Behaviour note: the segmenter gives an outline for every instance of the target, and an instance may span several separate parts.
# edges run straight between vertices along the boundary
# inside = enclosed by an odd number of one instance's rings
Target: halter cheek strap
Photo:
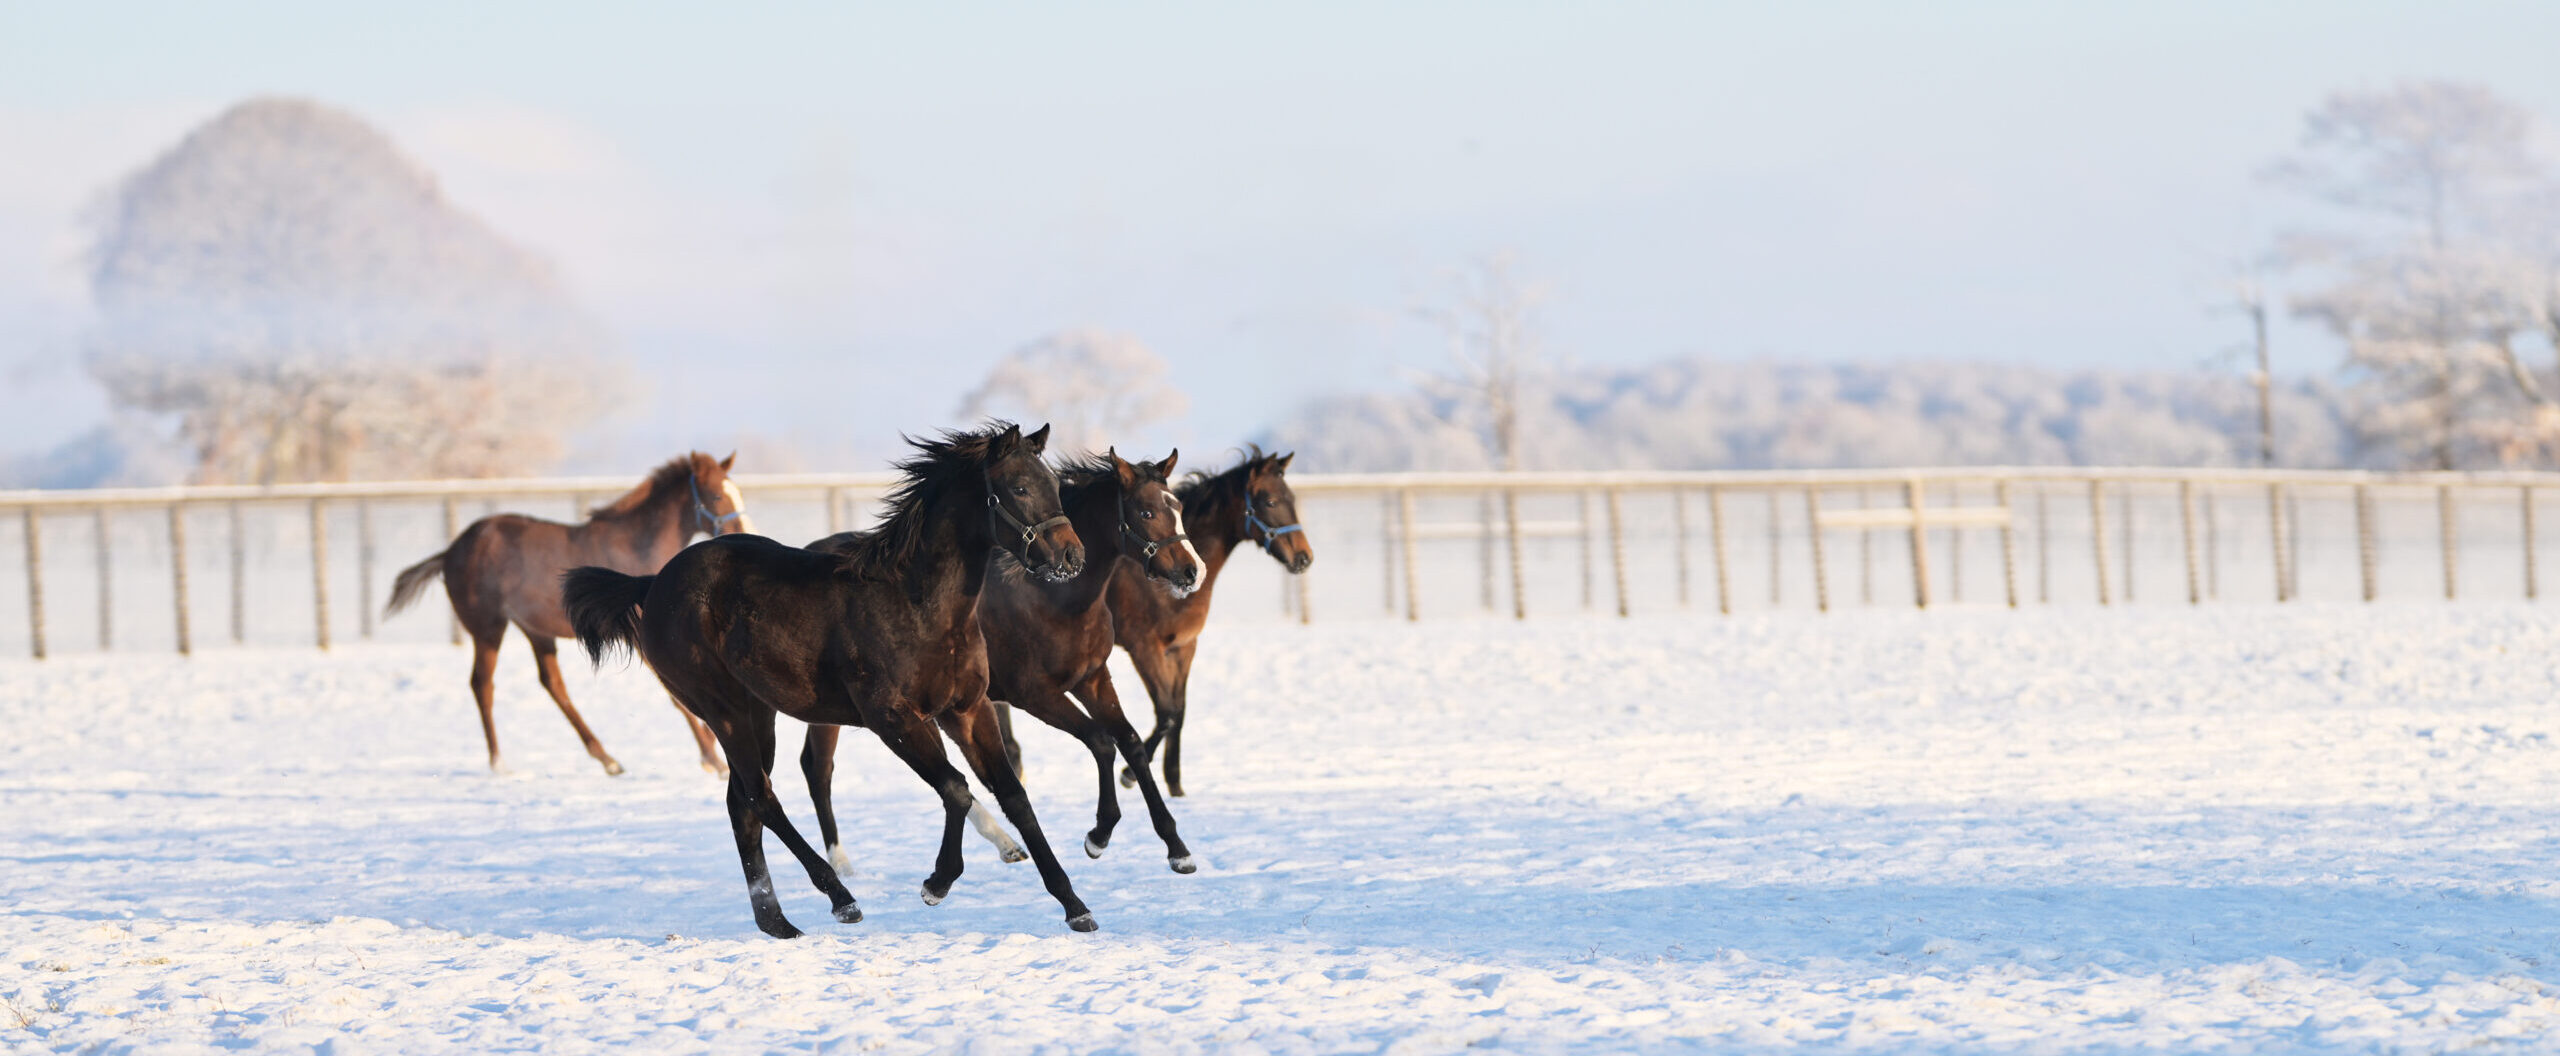
[[[1033,524],[1028,524],[1016,516],[1000,502],[991,486],[987,496],[989,508],[1009,526],[1019,531],[1022,544],[1026,549],[1039,534],[1054,526],[1070,523],[1069,518],[1062,514]]]
[[[1303,525],[1295,523],[1276,527],[1262,520],[1255,512],[1252,500],[1249,496],[1245,502],[1245,517],[1249,532],[1258,532],[1262,537],[1256,541],[1267,552],[1276,552],[1277,539],[1287,534],[1303,532]]]
[[[1124,507],[1119,524],[1120,533],[1124,541],[1136,544],[1141,560],[1151,560],[1159,551],[1168,546],[1189,541],[1187,534],[1176,534],[1160,540],[1151,540],[1137,533],[1128,523],[1126,511]]]
[[[715,536],[721,534],[721,529],[733,522],[740,520],[744,515],[743,510],[736,510],[724,515],[717,515],[712,512],[699,489],[697,478],[689,473],[688,482],[697,515],[709,525],[708,533]]]

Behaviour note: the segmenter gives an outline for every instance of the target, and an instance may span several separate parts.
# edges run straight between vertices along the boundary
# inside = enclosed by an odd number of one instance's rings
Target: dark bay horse
[[[496,514],[472,523],[445,549],[398,573],[385,616],[410,606],[436,578],[442,577],[455,615],[475,647],[471,681],[493,771],[504,771],[493,714],[494,668],[507,626],[517,626],[533,649],[540,681],[591,754],[613,776],[625,769],[604,748],[571,703],[559,668],[556,639],[574,635],[557,587],[562,574],[572,567],[592,565],[638,574],[653,573],[699,532],[716,535],[751,531],[740,492],[727,475],[736,455],[717,460],[695,451],[658,467],[638,487],[593,511],[584,523],[569,525],[518,514]],[[694,734],[703,768],[717,776],[726,772],[707,728],[679,709]]]
[[[1130,560],[1118,562],[1106,597],[1116,641],[1127,652],[1152,701],[1157,721],[1144,743],[1144,757],[1151,762],[1159,745],[1164,746],[1164,788],[1172,797],[1185,795],[1180,766],[1181,735],[1187,707],[1187,689],[1197,641],[1207,619],[1217,575],[1238,546],[1249,542],[1261,548],[1293,574],[1306,572],[1314,556],[1298,519],[1294,496],[1283,476],[1294,454],[1269,455],[1254,447],[1239,465],[1215,474],[1195,473],[1176,489],[1191,539],[1206,569],[1197,589],[1186,595],[1171,594],[1148,582],[1148,571]],[[1122,774],[1124,785],[1138,780],[1135,768]]]
[[[938,792],[945,808],[945,830],[935,868],[922,887],[927,904],[940,903],[962,871],[959,832],[976,800],[942,746],[947,732],[1014,825],[1074,931],[1096,927],[1051,850],[1007,757],[987,694],[987,654],[977,615],[992,556],[1000,549],[1038,577],[1065,581],[1085,567],[1084,547],[1061,509],[1056,477],[1040,457],[1048,435],[1005,425],[918,441],[878,526],[832,554],[791,547],[757,536],[724,536],[684,550],[654,576],[631,576],[603,568],[576,568],[564,580],[565,604],[581,642],[598,661],[609,647],[634,648],[678,703],[707,723],[733,763],[727,804],[757,926],[777,938],[801,934],[782,913],[763,854],[762,829],[772,827],[848,924],[862,915],[834,868],[799,835],[775,797],[770,779],[777,712],[814,725],[866,726]]]
[[[1180,508],[1167,484],[1179,451],[1158,463],[1130,463],[1110,451],[1070,462],[1059,469],[1061,504],[1087,551],[1087,564],[1079,575],[1054,583],[1026,574],[1019,564],[999,555],[978,616],[987,646],[991,698],[1026,712],[1083,742],[1094,756],[1100,793],[1096,824],[1084,842],[1089,857],[1100,857],[1122,815],[1113,781],[1115,751],[1134,769],[1155,830],[1164,841],[1172,870],[1188,874],[1197,868],[1144,762],[1140,740],[1121,708],[1106,666],[1113,644],[1110,614],[1102,600],[1122,556],[1142,570],[1150,589],[1187,595],[1203,578],[1204,566],[1185,538]],[[837,728],[812,726],[801,760],[832,859],[841,861],[828,790]],[[835,552],[859,538],[850,532],[809,544],[812,550]]]

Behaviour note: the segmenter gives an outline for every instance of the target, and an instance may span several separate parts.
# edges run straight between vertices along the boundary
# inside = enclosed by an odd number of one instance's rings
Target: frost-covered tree
[[[172,419],[199,481],[260,483],[418,476],[477,476],[544,468],[559,458],[568,431],[593,419],[614,383],[597,366],[601,334],[570,300],[546,262],[511,244],[444,198],[433,177],[360,119],[302,99],[259,99],[232,107],[112,190],[97,218],[89,266],[99,321],[88,339],[87,366],[118,406]]]
[[[965,418],[998,417],[1051,424],[1053,449],[1063,451],[1095,450],[1126,441],[1133,432],[1186,413],[1188,396],[1171,383],[1166,363],[1134,337],[1086,328],[1052,334],[1018,348],[997,363],[983,382],[964,397],[959,411]]]
[[[1479,259],[1456,275],[1443,302],[1419,310],[1422,316],[1439,327],[1448,346],[1449,370],[1418,379],[1450,427],[1479,436],[1490,467],[1513,472],[1523,467],[1523,413],[1529,402],[1524,385],[1535,387],[1541,380],[1542,353],[1533,319],[1542,292],[1516,278],[1509,254],[1496,254]]]
[[[2550,168],[2534,153],[2535,115],[2475,85],[2417,81],[2376,92],[2338,93],[2307,115],[2300,148],[2269,171],[2275,180],[2344,210],[2343,222],[2323,231],[2288,234],[2278,247],[2285,260],[2313,275],[2318,286],[2292,302],[2296,315],[2317,321],[2346,343],[2349,372],[2360,381],[2360,427],[2416,464],[2442,469],[2478,464],[2547,461],[2560,435],[2560,414],[2519,343],[2552,342],[2555,246],[2545,207],[2554,192]]]

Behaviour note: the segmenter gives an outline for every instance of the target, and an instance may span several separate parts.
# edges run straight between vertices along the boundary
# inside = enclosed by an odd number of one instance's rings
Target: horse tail
[[[443,576],[443,563],[449,551],[440,551],[401,571],[395,579],[391,596],[384,613],[386,618],[401,611],[413,603],[429,585]]]
[[[603,567],[587,566],[569,570],[563,577],[563,602],[576,636],[594,663],[600,664],[605,653],[616,648],[638,650],[640,607],[654,580],[655,576],[631,576]]]

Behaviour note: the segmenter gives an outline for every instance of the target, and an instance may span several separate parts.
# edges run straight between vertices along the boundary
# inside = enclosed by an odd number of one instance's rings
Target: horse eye
[[[1018,485],[1013,488],[1013,493],[1018,497],[1027,497],[1028,494],[1027,487]]]
[[[1156,515],[1152,509],[1143,509],[1139,512],[1142,519],[1154,519]]]

